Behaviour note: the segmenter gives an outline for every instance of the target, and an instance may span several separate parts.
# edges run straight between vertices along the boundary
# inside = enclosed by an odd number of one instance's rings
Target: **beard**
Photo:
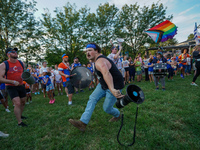
[[[11,56],[12,59],[17,59],[19,57],[17,56]]]
[[[65,63],[69,62],[65,60],[64,60]]]

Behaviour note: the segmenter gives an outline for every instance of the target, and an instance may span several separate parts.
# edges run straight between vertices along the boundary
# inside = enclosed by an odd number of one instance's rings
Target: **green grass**
[[[79,119],[85,109],[89,96],[92,92],[85,89],[84,93],[75,94],[73,97],[74,106],[67,106],[67,96],[56,96],[56,103],[50,106],[48,98],[43,98],[42,95],[37,96],[33,95],[33,103],[26,106],[23,115],[29,118],[23,121],[29,125],[27,128],[21,128],[17,126],[17,122],[13,112],[14,111],[10,100],[9,102],[11,113],[6,113],[2,105],[0,105],[0,110],[1,114],[0,121],[0,130],[11,135],[7,138],[0,138],[0,150],[13,150],[28,150],[57,149],[61,150],[65,149],[96,150],[137,149],[141,150],[152,149],[161,150],[159,149],[195,150],[200,149],[200,96],[199,87],[191,86],[192,76],[181,79],[178,75],[173,82],[166,81],[166,91],[158,90],[156,92],[154,83],[151,83],[143,81],[139,83],[138,82],[134,83],[139,86],[145,93],[145,102],[139,105],[139,111],[137,123],[136,142],[132,147],[125,147],[118,144],[117,139],[117,135],[120,125],[120,121],[112,123],[107,121],[112,117],[104,112],[102,107],[104,100],[103,98],[97,105],[93,113],[91,120],[88,125],[86,131],[83,133],[72,126],[68,121],[69,118]],[[125,144],[130,144],[132,140],[136,107],[136,103],[130,103],[123,109],[124,113],[124,126],[120,134],[120,141]],[[199,79],[197,79],[197,84],[200,84]],[[124,87],[123,93],[125,93],[125,89]]]

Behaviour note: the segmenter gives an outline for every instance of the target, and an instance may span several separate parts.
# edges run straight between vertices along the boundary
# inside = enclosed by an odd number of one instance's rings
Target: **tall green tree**
[[[187,40],[195,39],[194,38],[194,34],[191,33],[188,37]]]

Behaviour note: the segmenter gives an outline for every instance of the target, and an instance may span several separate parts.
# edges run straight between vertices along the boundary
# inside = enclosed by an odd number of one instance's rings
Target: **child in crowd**
[[[30,85],[25,81],[23,81],[23,85],[25,86],[26,94],[27,99],[26,100],[26,104],[30,104],[29,103],[28,101],[30,97],[30,103],[32,103],[32,99]]]
[[[46,85],[46,91],[50,100],[49,103],[49,104],[53,104],[55,101],[55,97],[54,99],[53,92],[54,88],[49,75],[51,75],[51,73],[49,72],[46,71],[48,70],[44,70],[43,72],[43,76],[44,76],[46,81],[45,81],[44,85]]]
[[[123,58],[122,65],[125,70],[125,82],[126,84],[129,83],[129,60],[128,62],[126,54]]]
[[[154,64],[152,63],[153,59],[151,57],[149,60],[148,66],[148,70],[149,78],[150,82],[154,82],[153,77],[153,68]]]
[[[142,72],[141,68],[142,64],[140,60],[139,61],[139,57],[136,57],[135,61],[135,65],[137,76],[137,81],[140,82],[141,82],[142,76]]]
[[[0,83],[0,98],[1,96],[0,100],[3,105],[5,108],[6,112],[12,112],[9,110],[8,101],[8,94],[5,87],[5,83]]]
[[[58,95],[63,95],[62,86],[62,78],[60,74],[59,75],[58,66],[56,63],[54,72],[55,76],[55,80],[58,92]],[[60,92],[61,92],[61,93],[60,94]]]
[[[89,91],[92,89],[94,89],[94,84],[93,80],[94,76],[94,72],[92,67],[89,61],[87,64],[87,68],[91,71],[92,75],[92,80],[89,86]]]
[[[35,95],[40,94],[39,89],[39,81],[38,76],[39,78],[39,73],[37,72],[35,68],[32,69],[32,74],[35,80],[35,84],[33,86],[33,90],[35,93]]]

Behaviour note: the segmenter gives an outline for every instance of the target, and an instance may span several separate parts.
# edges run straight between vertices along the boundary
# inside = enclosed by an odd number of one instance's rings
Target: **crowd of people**
[[[44,98],[48,96],[49,100],[49,104],[55,103],[55,90],[58,96],[63,94],[63,87],[68,98],[68,105],[72,105],[72,98],[74,93],[84,92],[83,89],[79,89],[75,88],[70,81],[71,74],[70,73],[73,69],[79,66],[87,67],[92,72],[92,81],[88,87],[90,91],[96,87],[94,94],[99,95],[95,91],[101,91],[102,88],[109,89],[114,97],[120,97],[121,95],[117,95],[115,89],[122,90],[124,84],[128,84],[134,81],[139,82],[144,81],[155,82],[156,90],[160,89],[158,83],[161,82],[162,90],[165,91],[165,76],[155,76],[153,66],[157,63],[166,63],[168,74],[168,81],[174,81],[173,76],[180,72],[180,78],[184,78],[192,74],[194,70],[194,77],[191,85],[198,86],[195,82],[200,73],[199,69],[200,55],[200,46],[195,47],[193,55],[189,55],[192,53],[186,48],[182,49],[181,54],[174,53],[174,54],[168,52],[164,53],[160,49],[154,55],[145,53],[143,59],[140,52],[135,58],[133,58],[127,55],[122,56],[122,46],[115,47],[111,42],[112,45],[110,54],[106,57],[100,54],[100,50],[99,46],[93,43],[87,45],[86,57],[90,60],[86,65],[82,65],[77,56],[75,57],[72,64],[69,63],[67,54],[62,54],[61,63],[57,64],[53,67],[47,67],[47,63],[44,61],[41,66],[37,65],[32,67],[29,63],[27,69],[22,62],[17,59],[17,48],[7,48],[6,53],[9,59],[0,65],[0,80],[1,84],[0,91],[0,98],[1,102],[5,108],[6,112],[10,112],[8,104],[8,94],[13,102],[15,116],[16,116],[19,126],[28,126],[21,120],[27,118],[22,115],[25,103],[28,104],[32,103],[32,94],[38,95],[42,93]],[[71,124],[83,131],[90,120],[90,117],[84,115],[89,113],[91,115],[93,110],[88,110],[87,107],[81,118],[82,122],[78,122],[73,119],[69,120]],[[114,78],[113,74],[117,74],[119,76],[119,80],[114,79],[113,84],[106,80],[104,76],[112,78],[103,72],[106,70],[102,70],[103,65],[102,59],[108,64],[104,64],[107,68],[114,68],[108,72],[114,72],[111,76]],[[115,104],[110,102],[105,106],[105,111],[115,117],[110,120],[112,121],[116,121],[120,119],[119,112],[111,107]],[[35,83],[31,85],[21,79],[21,74],[25,71],[29,72],[35,78]],[[119,75],[116,71],[117,68],[123,79],[123,83],[119,85],[115,83],[121,81]],[[97,85],[100,82],[102,86],[100,89]],[[93,103],[92,98],[88,101]],[[95,76],[95,69],[100,71],[97,71]],[[93,107],[88,103],[88,107]],[[16,76],[12,76],[14,72]],[[116,84],[117,88],[113,88]],[[93,63],[96,61],[99,63]],[[104,78],[103,81],[100,79]],[[112,66],[115,65],[116,68]],[[97,61],[98,57],[99,61]]]

